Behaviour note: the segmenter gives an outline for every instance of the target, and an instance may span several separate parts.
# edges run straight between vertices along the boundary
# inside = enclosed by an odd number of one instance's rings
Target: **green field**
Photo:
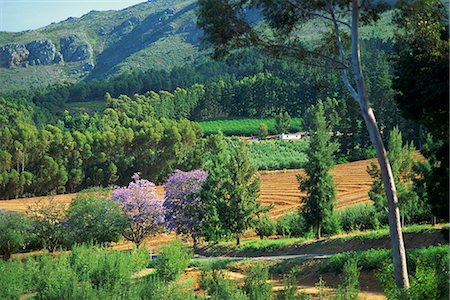
[[[295,141],[275,140],[268,140],[266,141],[261,141],[250,143],[249,148],[252,159],[257,166],[259,170],[269,170],[292,169],[303,168],[307,160],[307,156],[305,152],[308,145],[308,140]]]
[[[204,134],[206,135],[215,134],[222,130],[223,135],[230,136],[254,136],[258,135],[259,131],[259,125],[264,122],[268,127],[270,134],[276,134],[275,125],[275,119],[273,118],[262,119],[254,118],[236,118],[234,119],[227,119],[215,120],[203,121],[199,122]],[[301,118],[292,118],[290,131],[295,132],[301,130]]]

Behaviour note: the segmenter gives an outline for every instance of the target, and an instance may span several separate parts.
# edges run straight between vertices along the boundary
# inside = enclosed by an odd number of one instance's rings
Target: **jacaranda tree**
[[[169,230],[175,230],[177,234],[187,235],[192,237],[195,250],[198,244],[198,240],[201,233],[203,222],[205,219],[205,204],[199,196],[202,186],[208,175],[207,171],[200,170],[196,170],[189,172],[184,172],[177,169],[167,180],[164,186],[165,194],[164,208],[167,225]]]
[[[137,173],[132,176],[133,181],[126,187],[117,187],[112,193],[112,198],[120,203],[123,213],[129,218],[129,225],[123,233],[124,237],[138,246],[142,243],[145,238],[151,235],[159,232],[163,229],[165,224],[164,213],[163,200],[157,195],[156,191],[155,184],[145,179],[141,179],[139,173]]]

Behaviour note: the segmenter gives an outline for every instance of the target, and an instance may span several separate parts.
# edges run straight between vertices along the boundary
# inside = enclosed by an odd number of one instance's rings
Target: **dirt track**
[[[295,170],[277,171],[261,172],[261,194],[260,198],[266,206],[273,203],[274,207],[271,213],[272,217],[276,218],[280,216],[288,210],[294,209],[300,206],[300,196],[304,195],[298,189],[296,174],[305,174],[302,169]],[[366,171],[367,166],[370,164],[370,160],[364,160],[345,164],[338,165],[331,171],[335,181],[337,193],[337,208],[344,208],[356,204],[370,201],[367,194],[370,188],[371,180]],[[9,200],[0,200],[0,209],[26,212],[29,206],[41,201],[43,203],[47,202],[53,199],[58,202],[69,203],[77,194],[67,194],[45,197],[38,197]],[[164,193],[162,186],[157,187],[158,194],[162,197]]]

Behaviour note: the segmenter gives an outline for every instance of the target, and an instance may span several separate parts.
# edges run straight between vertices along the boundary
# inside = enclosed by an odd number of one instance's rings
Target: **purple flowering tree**
[[[139,173],[137,173],[132,176],[133,181],[126,187],[119,187],[114,189],[112,193],[112,198],[120,203],[123,213],[128,217],[130,222],[128,227],[123,234],[126,239],[135,243],[138,247],[146,237],[162,231],[165,225],[163,201],[157,194],[156,191],[155,184],[145,179],[141,179]]]
[[[194,251],[198,244],[198,239],[200,235],[205,214],[205,206],[199,196],[202,186],[208,175],[207,171],[200,170],[196,170],[189,172],[183,172],[178,170],[169,177],[164,186],[165,192],[165,199],[164,203],[167,226],[171,230],[175,230],[177,234],[181,234],[191,236],[194,241]]]

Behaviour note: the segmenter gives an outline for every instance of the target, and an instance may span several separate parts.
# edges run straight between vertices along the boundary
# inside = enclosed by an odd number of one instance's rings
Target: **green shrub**
[[[24,215],[20,213],[14,212],[4,212],[0,211],[0,257],[1,255],[5,261],[10,258],[11,254],[18,252],[21,248],[25,248],[30,239],[30,233],[32,228],[30,219]]]
[[[200,285],[202,289],[206,290],[211,297],[211,299],[218,300],[248,300],[249,298],[237,287],[236,283],[230,280],[225,279],[223,273],[218,270],[214,270],[210,271],[202,271]]]
[[[337,300],[355,300],[359,299],[358,296],[360,289],[359,281],[360,271],[357,261],[355,259],[351,259],[344,264],[343,271],[344,274],[339,285],[335,298]]]
[[[175,282],[167,282],[160,280],[158,276],[150,276],[146,278],[142,284],[142,288],[141,290],[139,299],[158,300],[190,300],[201,299],[194,295],[193,291],[187,290]]]
[[[376,222],[375,224],[376,216],[376,211],[374,205],[362,204],[358,204],[342,210],[337,213],[339,217],[342,228],[344,231],[348,232],[356,230],[365,230],[376,229]]]
[[[163,246],[158,254],[157,263],[156,267],[158,276],[165,281],[172,281],[178,278],[182,274],[189,264],[191,256],[191,254],[186,247],[182,245],[180,241],[174,239],[170,244]]]
[[[262,239],[265,237],[269,237],[273,235],[275,230],[275,223],[271,220],[267,214],[265,214],[265,215],[259,218],[257,224],[255,228],[256,234]]]
[[[245,279],[244,290],[250,300],[269,300],[273,298],[272,293],[272,285],[268,283],[268,268],[260,264],[254,264],[251,268],[249,273]]]
[[[122,215],[120,207],[117,202],[103,197],[97,198],[90,194],[76,197],[71,203],[67,215],[67,231],[71,234],[68,234],[68,244],[72,245],[76,243],[82,243],[91,242],[100,244],[118,241],[124,228],[127,225],[128,219]]]
[[[297,294],[297,289],[298,287],[295,275],[292,273],[283,277],[283,290],[278,293],[277,296],[277,300],[310,300],[311,296],[303,292]]]
[[[294,236],[299,237],[303,236],[307,230],[304,219],[297,211],[292,211],[285,214],[277,220],[276,229],[277,234],[286,237],[292,237]]]
[[[24,266],[22,263],[15,261],[10,261],[6,262],[0,261],[0,299],[6,299],[4,300],[15,299],[19,299],[21,294],[25,293],[26,287],[26,280],[24,280]]]
[[[341,232],[343,230],[342,229],[339,217],[334,211],[332,215],[325,218],[322,225],[322,230],[323,234],[330,235],[336,234]]]

